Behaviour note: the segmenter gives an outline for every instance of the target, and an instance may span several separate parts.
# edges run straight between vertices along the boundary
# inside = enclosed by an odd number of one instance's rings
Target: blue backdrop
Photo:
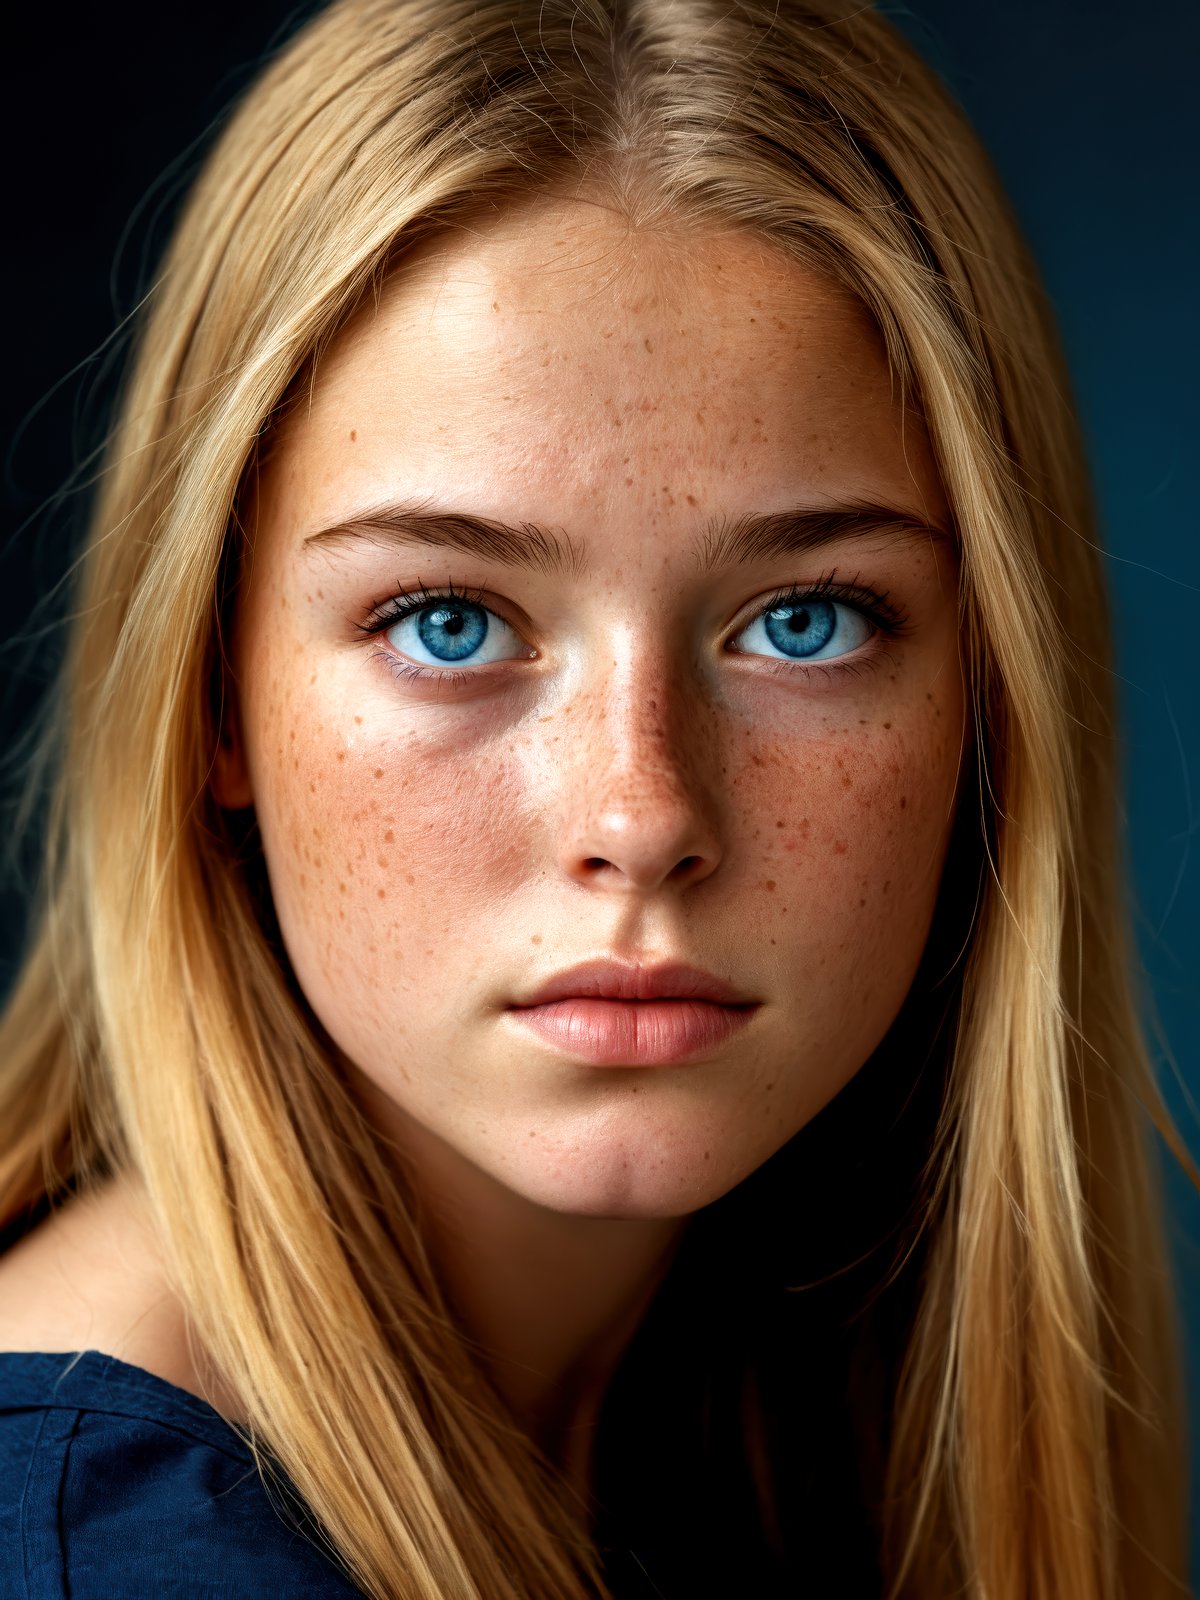
[[[1034,249],[1059,317],[1099,496],[1116,628],[1120,702],[1124,718],[1126,831],[1148,1007],[1161,1029],[1158,1058],[1169,1105],[1194,1154],[1200,1147],[1200,920],[1196,856],[1200,849],[1200,775],[1192,772],[1200,738],[1196,624],[1200,603],[1200,541],[1193,483],[1200,418],[1196,401],[1198,257],[1195,103],[1200,10],[1182,0],[1142,8],[1100,0],[1005,0],[997,5],[925,0],[904,6],[885,2],[882,7],[948,82],[989,149]],[[1173,1162],[1168,1172],[1172,1235],[1191,1379],[1193,1581],[1200,1594],[1200,1198]]]

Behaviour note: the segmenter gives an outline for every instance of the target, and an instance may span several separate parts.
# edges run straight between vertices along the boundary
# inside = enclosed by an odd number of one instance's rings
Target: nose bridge
[[[614,778],[624,774],[649,791],[689,787],[697,765],[691,745],[703,734],[705,721],[694,704],[689,717],[684,704],[686,689],[677,665],[658,652],[652,657],[614,663],[605,686],[600,686],[597,712],[601,725],[599,736],[610,754],[609,770]]]
[[[721,849],[711,779],[715,764],[711,720],[677,653],[670,651],[661,637],[650,640],[624,636],[588,672],[574,731],[578,758],[568,778],[562,864],[576,877],[651,889],[670,879],[690,882],[714,869]]]

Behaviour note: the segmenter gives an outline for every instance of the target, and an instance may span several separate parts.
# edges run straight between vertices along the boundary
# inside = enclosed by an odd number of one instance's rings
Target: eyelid
[[[392,594],[370,609],[364,621],[354,625],[363,633],[374,634],[385,630],[415,611],[440,600],[457,599],[492,610],[486,603],[485,593],[482,589],[458,588],[449,579],[445,585],[430,588],[419,578],[414,586],[397,585]]]
[[[834,570],[811,582],[788,585],[752,603],[753,608],[730,627],[725,643],[743,633],[757,620],[776,607],[819,599],[844,604],[864,615],[879,633],[891,638],[903,637],[911,631],[910,614],[888,593],[863,584],[860,576],[849,582],[839,581]]]
[[[458,600],[480,607],[519,635],[526,644],[525,633],[531,630],[530,622],[522,610],[500,596],[495,596],[481,587],[458,587],[450,580],[430,588],[419,576],[414,586],[398,585],[391,595],[373,607],[362,622],[352,619],[355,630],[369,637],[384,632],[426,606],[445,600]]]

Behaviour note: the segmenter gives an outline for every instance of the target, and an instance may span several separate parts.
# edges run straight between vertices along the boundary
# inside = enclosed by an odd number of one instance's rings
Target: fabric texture
[[[201,1399],[142,1369],[92,1349],[78,1354],[0,1352],[0,1600],[255,1600],[345,1600],[363,1593],[303,1527],[302,1501],[282,1472],[278,1491],[268,1496],[249,1449],[218,1412]],[[616,1600],[700,1600],[696,1588],[664,1590],[646,1564],[656,1559],[651,1535],[644,1553],[602,1532]]]
[[[14,1600],[235,1600],[284,1595],[314,1600],[345,1600],[362,1592],[263,1485],[249,1448],[211,1406],[161,1378],[97,1351],[78,1354],[0,1352],[0,1596]]]

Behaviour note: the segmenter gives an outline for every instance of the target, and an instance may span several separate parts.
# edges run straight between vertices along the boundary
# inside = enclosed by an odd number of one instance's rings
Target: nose
[[[560,869],[577,884],[610,890],[650,893],[668,886],[683,888],[705,879],[716,869],[722,854],[715,776],[720,769],[711,726],[712,709],[702,704],[670,661],[653,664],[618,665],[574,704],[568,753],[560,740],[555,749],[562,804],[562,827],[556,847]]]

